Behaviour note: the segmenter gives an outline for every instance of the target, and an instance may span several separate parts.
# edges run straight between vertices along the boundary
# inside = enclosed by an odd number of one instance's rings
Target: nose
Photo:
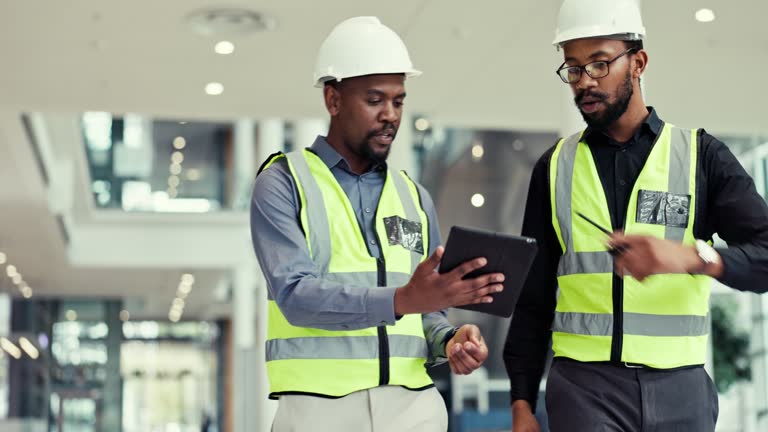
[[[574,94],[578,94],[587,89],[597,87],[598,83],[597,80],[589,76],[583,69],[581,75],[578,81],[572,84],[571,85],[574,90]]]
[[[388,102],[383,104],[382,108],[379,114],[379,121],[383,123],[395,123],[399,120],[400,116],[400,109],[394,106],[394,102]]]

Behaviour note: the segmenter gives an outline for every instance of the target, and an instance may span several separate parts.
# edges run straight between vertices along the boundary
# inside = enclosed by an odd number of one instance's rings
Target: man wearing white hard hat
[[[710,332],[709,297],[712,278],[740,290],[762,292],[768,287],[768,210],[750,178],[726,146],[702,129],[688,129],[665,122],[655,108],[646,106],[639,83],[650,61],[644,46],[645,30],[636,0],[565,0],[561,7],[554,45],[563,52],[563,63],[555,70],[559,79],[570,86],[587,128],[563,139],[543,155],[533,170],[522,234],[536,238],[540,249],[510,325],[504,356],[510,382],[514,432],[540,431],[534,413],[550,340],[554,356],[546,387],[546,409],[551,432],[633,431],[714,431],[718,413],[717,391],[704,369]],[[728,249],[711,247],[715,232],[730,245]]]
[[[374,17],[356,17],[338,24],[320,47],[314,79],[316,87],[321,87],[331,122],[327,137],[319,136],[308,148],[270,157],[259,172],[253,191],[251,224],[254,247],[268,284],[267,370],[270,382],[270,398],[280,399],[272,431],[357,431],[447,431],[446,405],[426,371],[426,366],[448,361],[454,374],[469,374],[486,360],[488,349],[476,325],[451,326],[442,310],[451,306],[492,301],[490,294],[502,290],[503,275],[497,273],[466,280],[462,277],[485,264],[485,259],[472,260],[445,274],[436,273],[442,254],[435,207],[427,191],[405,173],[392,170],[385,163],[402,118],[406,78],[421,75],[413,68],[407,49],[398,35]]]

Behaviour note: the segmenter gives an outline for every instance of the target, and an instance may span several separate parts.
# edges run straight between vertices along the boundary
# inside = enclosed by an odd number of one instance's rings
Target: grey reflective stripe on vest
[[[334,273],[327,273],[322,277],[327,280],[344,284],[354,285],[368,287],[373,287],[377,286],[378,280],[378,272],[336,272]],[[410,275],[397,272],[387,272],[386,275],[387,286],[404,286],[410,279]]]
[[[560,225],[560,229],[565,247],[564,253],[571,253],[575,250],[573,249],[572,226],[572,211],[571,207],[573,180],[575,164],[575,160],[581,134],[577,133],[567,138],[563,144],[557,162],[557,175],[555,189],[556,215]]]
[[[304,228],[306,230],[305,234],[310,236],[310,243],[312,258],[320,272],[324,274],[328,272],[331,257],[330,244],[331,246],[330,229],[322,193],[318,184],[311,172],[302,150],[285,154],[294,170],[304,194],[306,205],[307,218],[309,226]]]
[[[336,273],[329,273],[324,275],[323,279],[328,281],[335,282],[347,285],[351,285],[363,287],[376,287],[378,284],[378,272],[338,272]],[[409,282],[410,278],[409,274],[394,272],[387,272],[386,276],[387,286],[394,287],[403,286]],[[267,290],[268,296],[268,300],[274,300],[271,294],[271,290]]]
[[[580,253],[569,252],[561,257],[558,268],[558,276],[578,274],[612,273],[614,266],[613,257],[606,251],[604,252],[578,252]]]
[[[671,127],[671,144],[669,166],[668,192],[681,195],[690,195],[690,173],[691,157],[690,159],[691,131],[675,127]],[[666,226],[665,231],[665,236],[666,240],[683,241],[686,228],[680,227]],[[694,209],[689,207],[689,214],[694,215]]]
[[[415,222],[420,222],[421,219],[404,178],[400,173],[389,169],[388,171],[388,175],[392,180],[399,196],[404,210],[406,219]],[[412,266],[410,271],[414,272],[421,261],[422,256],[416,252],[410,251],[411,261]],[[387,283],[391,285],[392,284],[388,279]]]
[[[298,359],[379,359],[379,336],[342,336],[340,337],[310,337],[279,339],[271,339],[266,342],[266,361]],[[422,337],[403,335],[389,335],[389,357],[428,358],[428,349],[426,340]]]
[[[687,315],[666,315],[644,314],[625,312],[623,316],[623,322],[624,334],[646,336],[669,337],[703,336],[708,334],[710,325],[709,316]],[[567,333],[594,336],[612,336],[613,330],[613,314],[578,313],[574,312],[556,312],[552,327],[552,331]]]

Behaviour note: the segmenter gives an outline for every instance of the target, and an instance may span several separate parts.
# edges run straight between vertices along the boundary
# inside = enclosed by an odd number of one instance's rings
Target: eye
[[[374,106],[372,105],[377,105],[381,103],[381,99],[369,99],[367,102],[368,104]]]

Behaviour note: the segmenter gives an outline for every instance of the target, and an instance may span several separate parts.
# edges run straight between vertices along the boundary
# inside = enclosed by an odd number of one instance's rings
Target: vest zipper
[[[379,372],[380,376],[379,383],[380,386],[388,385],[390,379],[389,356],[389,349],[388,336],[386,326],[382,325],[377,327],[379,347]],[[383,258],[379,258],[377,261],[378,285],[381,286],[386,286],[386,272],[385,263]]]
[[[613,287],[612,287],[614,319],[613,320],[613,331],[611,349],[611,362],[620,363],[622,354],[623,346],[623,280],[621,277],[614,273],[613,278]]]

